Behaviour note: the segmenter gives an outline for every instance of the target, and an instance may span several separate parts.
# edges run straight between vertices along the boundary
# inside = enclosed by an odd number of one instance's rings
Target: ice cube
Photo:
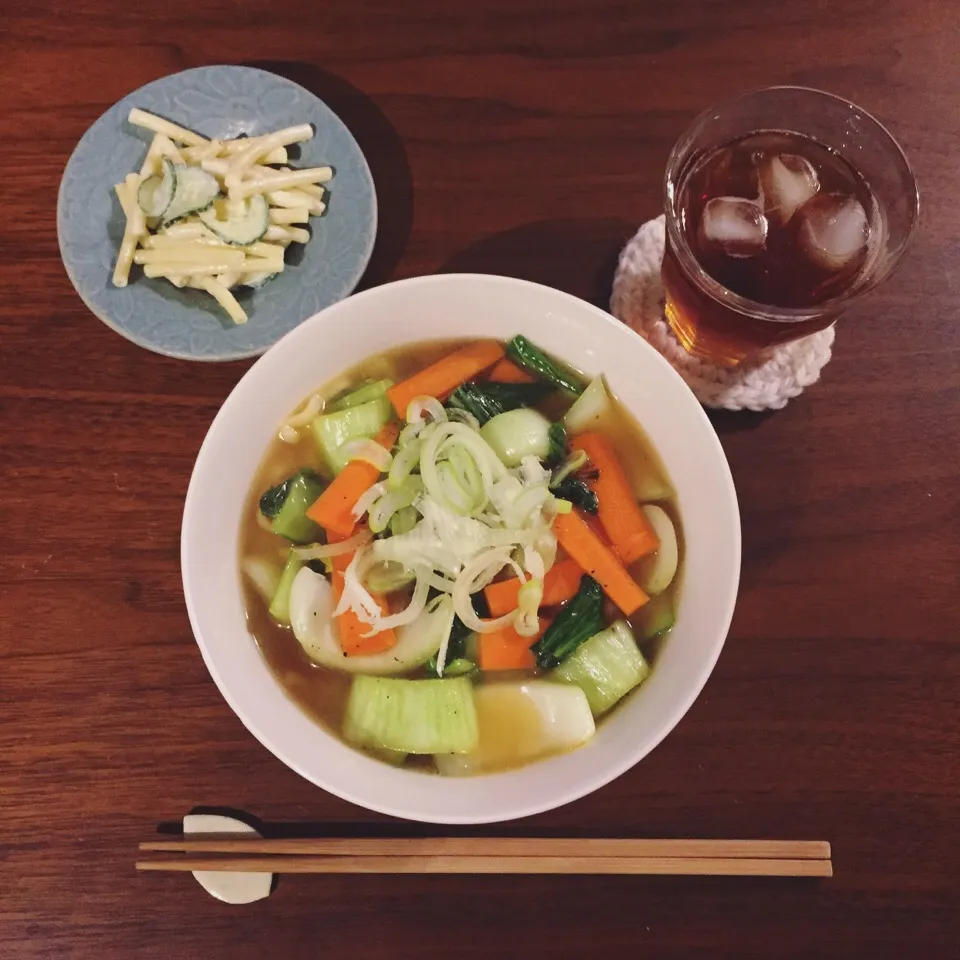
[[[812,261],[826,269],[837,271],[851,263],[866,247],[869,237],[869,224],[866,211],[855,197],[833,194],[820,194],[809,201],[798,211],[799,223],[799,246]]]
[[[728,256],[736,258],[747,258],[757,255],[765,249],[767,232],[767,221],[760,207],[753,201],[737,197],[722,196],[709,200],[704,207],[699,226],[701,243],[718,249]]]
[[[750,151],[734,148],[726,148],[712,158],[704,189],[708,195],[741,197],[752,201],[760,196],[759,170]]]
[[[818,173],[811,163],[801,156],[789,154],[777,154],[766,159],[760,169],[760,179],[766,215],[785,224],[791,219],[799,208],[816,194],[819,188]]]

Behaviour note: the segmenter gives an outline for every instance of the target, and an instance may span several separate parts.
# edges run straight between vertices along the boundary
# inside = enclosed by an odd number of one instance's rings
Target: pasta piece
[[[225,245],[221,247],[200,243],[183,242],[163,249],[146,249],[138,251],[133,260],[140,265],[162,263],[199,264],[224,264],[228,266],[240,266],[244,261],[244,254],[242,250],[231,248]]]
[[[325,204],[312,195],[306,194],[300,187],[289,190],[271,191],[266,194],[269,202],[275,207],[292,208],[305,207],[310,214],[318,215],[322,213],[325,208]]]
[[[257,139],[248,147],[237,154],[231,165],[231,171],[226,178],[226,186],[231,187],[238,186],[242,175],[244,171],[265,155],[269,153],[276,148],[311,139],[313,135],[313,127],[307,123],[283,129]]]
[[[270,225],[264,238],[266,241],[283,245],[286,245],[292,242],[302,243],[306,243],[310,240],[311,236],[307,230],[293,226]]]
[[[202,287],[216,299],[236,324],[245,324],[248,318],[246,313],[227,287],[212,278],[208,278],[199,281]]]
[[[136,201],[136,184],[139,179],[137,174],[129,174],[125,179],[123,192],[117,194],[125,214],[126,221],[123,236],[114,269],[112,280],[114,286],[122,288],[128,285],[129,273],[139,241],[146,231],[144,216]]]
[[[126,218],[131,217],[131,204],[125,181],[116,185],[114,189]]]
[[[190,146],[197,146],[207,143],[206,138],[164,119],[134,107],[128,114],[128,122],[132,124],[166,136],[172,140],[180,142]]]
[[[257,176],[248,180],[244,180],[237,185],[230,187],[230,197],[234,199],[241,199],[270,190],[280,190],[329,180],[333,174],[333,170],[328,166],[280,173],[271,169],[269,174],[263,174],[262,170],[270,168],[262,168],[257,171]]]
[[[249,245],[244,248],[245,252],[252,255],[270,259],[283,259],[283,250],[280,246],[266,242],[259,241]]]
[[[269,210],[269,217],[270,223],[281,225],[285,225],[308,222],[309,218],[309,210],[306,206],[297,208],[278,208],[274,207]]]
[[[205,264],[189,263],[182,261],[160,261],[155,263],[150,263],[143,266],[144,275],[153,278],[161,277],[168,278],[176,276],[191,277],[196,275],[203,276],[214,276],[231,271],[236,268],[234,263],[215,263]]]
[[[160,249],[175,248],[186,242],[196,243],[204,245],[230,249],[230,247],[211,234],[193,230],[176,234],[155,234],[146,236],[141,245],[147,249]]]
[[[295,208],[303,206],[308,206],[313,198],[305,194],[299,189],[287,190],[272,191],[267,193],[267,198],[270,204],[274,206],[289,208]]]
[[[226,159],[220,158],[218,159],[203,159],[200,164],[203,169],[219,177],[225,176],[230,171],[229,163]]]
[[[265,137],[259,136],[223,141],[222,156],[234,156],[247,149],[255,142],[262,141]],[[283,164],[289,162],[286,147],[282,146],[271,150],[258,161],[263,164]]]

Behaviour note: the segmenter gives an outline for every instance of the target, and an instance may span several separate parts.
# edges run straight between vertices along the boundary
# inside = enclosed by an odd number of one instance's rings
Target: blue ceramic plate
[[[85,303],[104,323],[142,347],[173,357],[207,361],[221,361],[259,355],[306,318],[350,294],[362,275],[373,248],[377,221],[376,195],[370,172],[359,146],[339,118],[319,99],[295,83],[261,70],[234,66],[212,66],[177,73],[141,87],[110,108],[85,133],[68,162],[59,189],[57,219],[60,250],[69,277]],[[131,126],[125,119],[133,106],[155,113],[209,137],[233,138],[243,134],[255,136],[300,123],[312,123],[316,132],[312,140],[300,145],[300,157],[291,160],[292,167],[333,166],[335,175],[329,186],[325,215],[311,218],[312,241],[288,248],[286,269],[260,290],[237,293],[250,319],[245,325],[235,326],[215,301],[200,291],[182,290],[161,279],[148,279],[134,266],[129,286],[117,289],[110,282],[125,220],[112,188],[128,174],[139,170],[152,134]]]

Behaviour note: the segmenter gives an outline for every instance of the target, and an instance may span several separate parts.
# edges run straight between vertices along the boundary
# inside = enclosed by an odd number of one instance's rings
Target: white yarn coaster
[[[663,314],[663,293],[660,271],[664,250],[664,216],[643,224],[621,253],[611,296],[611,311],[619,319],[640,334],[669,361],[704,405],[735,410],[746,409],[754,410],[779,409],[819,379],[821,370],[830,359],[835,333],[832,326],[806,337],[771,349],[758,358],[745,360],[735,368],[718,367],[690,355],[676,339]]]

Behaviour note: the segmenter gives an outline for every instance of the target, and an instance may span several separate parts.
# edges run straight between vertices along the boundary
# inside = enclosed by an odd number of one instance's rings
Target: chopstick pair
[[[579,874],[828,877],[833,876],[830,843],[822,841],[592,839],[555,838],[392,838],[258,839],[209,836],[140,843],[140,851],[187,854],[169,859],[136,861],[138,871],[212,871],[217,872],[434,874]]]

